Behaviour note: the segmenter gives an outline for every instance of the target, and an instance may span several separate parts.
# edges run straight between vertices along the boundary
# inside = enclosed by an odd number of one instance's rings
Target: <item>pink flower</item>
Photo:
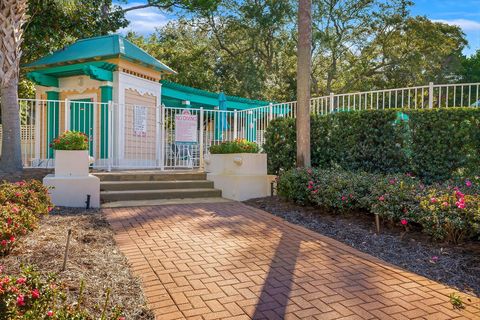
[[[389,182],[391,185],[392,183],[392,185],[396,183],[396,180],[395,179],[391,179]]]
[[[26,278],[18,278],[16,282],[18,284],[25,284],[26,282]]]
[[[11,225],[12,224],[12,220],[9,216],[9,218],[7,218],[7,225]]]
[[[430,259],[434,262],[437,262],[439,258],[437,257],[439,256],[434,256]]]
[[[18,193],[18,192],[14,195],[17,197],[21,197],[21,193]]]
[[[19,212],[19,209],[16,207],[12,207],[12,212],[17,213]]]
[[[463,198],[464,196],[464,194],[458,190],[456,190],[455,194],[457,197],[458,198]]]
[[[385,198],[383,195],[379,197],[378,200],[380,201],[384,201],[385,199]]]
[[[408,221],[405,219],[401,219],[401,224],[405,226],[406,224],[407,226]]]
[[[471,187],[472,186],[472,182],[470,180],[466,180],[465,184],[466,184],[467,187]]]
[[[313,189],[313,185],[308,185],[308,187],[306,187],[310,190]]]
[[[54,314],[55,313],[51,310],[50,309],[47,313],[48,318],[49,317],[52,317]]]
[[[448,202],[443,202],[442,205],[444,207],[448,207],[449,206]]]
[[[431,203],[436,203],[437,201],[438,200],[434,197],[433,196],[430,200]]]
[[[460,199],[460,200],[456,202],[456,206],[460,209],[465,209],[466,206],[463,198]]]
[[[17,305],[20,306],[24,306],[25,304],[24,297],[21,293],[19,296],[18,294],[17,301]]]
[[[10,239],[11,244],[12,243],[16,240],[14,236],[11,236]]]
[[[343,196],[341,197],[342,201],[348,200],[347,199],[347,197],[345,196]]]
[[[35,289],[31,291],[32,298],[34,299],[38,299],[40,297],[40,293],[39,293],[38,289]]]
[[[4,245],[4,248],[7,244],[7,240],[3,239],[5,240],[3,240],[0,242],[3,247]]]
[[[53,209],[53,207],[48,207],[48,212],[51,212]]]
[[[120,317],[116,320],[125,320],[125,317]]]

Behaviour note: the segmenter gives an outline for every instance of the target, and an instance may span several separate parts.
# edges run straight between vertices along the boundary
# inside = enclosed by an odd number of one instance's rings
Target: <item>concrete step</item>
[[[132,171],[110,172],[105,172],[93,173],[102,181],[181,181],[202,180],[206,180],[206,173],[202,172],[162,172],[151,170],[153,171]]]
[[[213,181],[203,180],[180,180],[178,181],[102,181],[100,187],[102,191],[116,191],[139,190],[149,190],[180,189],[202,189],[213,188],[214,186]]]
[[[115,201],[102,203],[101,207],[104,208],[135,207],[150,206],[172,205],[185,204],[196,204],[219,203],[228,203],[234,201],[226,199],[217,197],[211,197],[209,198],[202,198],[180,199],[174,199],[176,198],[168,199],[146,200]]]
[[[144,200],[167,199],[203,198],[216,197],[221,197],[221,190],[210,188],[197,188],[193,189],[177,189],[155,190],[138,190],[116,191],[101,191],[100,195],[102,202],[134,200]]]

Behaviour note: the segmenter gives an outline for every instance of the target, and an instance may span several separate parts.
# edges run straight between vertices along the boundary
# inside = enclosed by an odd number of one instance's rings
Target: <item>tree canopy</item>
[[[178,72],[171,80],[194,87],[252,98],[279,101],[296,99],[296,82],[297,2],[289,0],[150,0],[124,8],[113,4],[111,0],[83,0],[81,6],[63,6],[52,0],[29,0],[30,22],[26,25],[23,62],[28,62],[82,38],[114,32],[128,25],[124,12],[145,7],[155,7],[161,10],[175,10],[179,18],[156,30],[152,35],[144,36],[131,32],[126,37]],[[313,22],[311,89],[313,95],[325,95],[331,92],[337,93],[424,84],[434,82],[479,81],[479,53],[471,57],[462,56],[462,51],[467,44],[465,36],[459,27],[433,21],[421,16],[412,16],[409,11],[411,0],[312,0]]]

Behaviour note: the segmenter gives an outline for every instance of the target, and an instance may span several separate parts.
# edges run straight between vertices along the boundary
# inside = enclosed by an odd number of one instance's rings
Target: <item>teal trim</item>
[[[26,68],[37,69],[79,62],[94,61],[103,60],[114,57],[120,57],[149,67],[158,71],[175,74],[176,72],[137,46],[121,36],[116,34],[102,36],[84,39],[79,40],[72,44],[62,49],[52,53],[32,63],[25,65]]]
[[[59,83],[58,78],[49,75],[43,74],[36,72],[31,72],[27,73],[27,78],[32,81],[40,85],[50,87],[58,87]]]
[[[101,81],[113,81],[113,75],[112,71],[105,70],[94,66],[89,65],[89,66],[82,67],[85,74],[90,76],[90,78]]]
[[[49,146],[52,142],[59,134],[59,112],[60,107],[58,99],[59,99],[59,93],[55,91],[47,91],[47,100],[55,100],[53,101],[47,101],[47,152],[48,158],[54,158],[54,150]]]
[[[75,131],[79,131],[84,133],[88,136],[89,142],[89,152],[92,157],[93,155],[93,137],[94,131],[93,127],[94,107],[91,99],[77,99],[70,102],[70,130]]]
[[[108,158],[109,144],[109,133],[108,110],[108,105],[107,103],[113,100],[113,86],[101,86],[101,102],[105,104],[101,104],[100,125],[100,137],[101,141],[100,150],[100,159],[104,159]]]
[[[266,106],[270,103],[267,101],[254,100],[250,99],[211,92],[191,87],[186,86],[166,80],[162,80],[162,103],[170,107],[182,107],[182,101],[190,101],[191,107],[196,108],[202,107],[207,109],[211,109],[222,106],[222,110],[243,110],[261,107],[262,106]]]

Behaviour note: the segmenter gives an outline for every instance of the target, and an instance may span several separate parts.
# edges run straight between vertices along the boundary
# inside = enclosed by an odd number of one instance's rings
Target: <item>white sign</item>
[[[175,143],[197,143],[198,139],[197,125],[198,127],[197,115],[193,115],[186,109],[182,111],[182,114],[175,115]]]
[[[140,136],[145,137],[147,132],[147,108],[143,106],[135,106],[134,109],[133,128],[135,137],[136,136]]]

